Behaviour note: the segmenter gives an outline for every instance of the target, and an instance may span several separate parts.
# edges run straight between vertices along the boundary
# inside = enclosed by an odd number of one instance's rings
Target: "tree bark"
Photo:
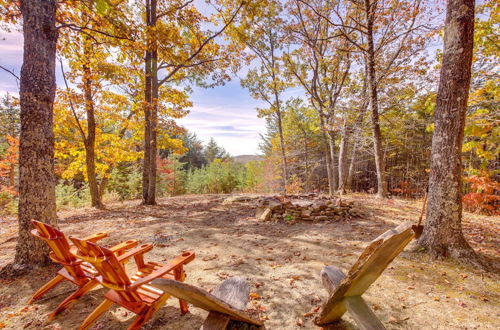
[[[156,162],[157,146],[156,142],[157,136],[157,117],[158,105],[157,105],[159,89],[157,73],[157,58],[156,41],[148,39],[148,43],[145,58],[145,123],[144,146],[143,177],[143,204],[148,205],[156,205]],[[146,0],[146,25],[153,28],[156,24],[157,17],[156,13],[157,9],[157,0]]]
[[[335,191],[334,186],[334,179],[333,172],[331,155],[330,151],[329,146],[326,127],[325,124],[325,120],[323,116],[320,111],[320,123],[323,133],[324,142],[325,146],[324,150],[326,166],[328,180],[329,192],[330,195],[333,195]]]
[[[145,55],[145,84],[144,89],[145,97],[144,112],[145,120],[144,143],[143,169],[142,178],[142,186],[143,204],[148,204],[149,198],[149,189],[150,167],[151,152],[150,147],[151,128],[152,84],[152,54],[150,50],[149,43]],[[146,25],[150,27],[151,21],[151,7],[150,0],[146,0]]]
[[[377,83],[376,78],[375,53],[373,35],[374,22],[373,11],[373,5],[369,0],[365,0],[367,19],[367,43],[368,47],[367,52],[367,59],[368,77],[371,112],[372,134],[377,175],[377,197],[383,198],[387,198],[387,186],[385,172],[385,165],[382,147],[382,138],[379,120],[378,97]]]
[[[19,207],[18,212],[19,234],[16,247],[15,264],[26,266],[43,265],[49,262],[47,245],[42,241],[33,237],[30,233],[32,226],[30,222],[33,218],[53,225],[57,224],[55,196],[54,157],[53,104],[56,90],[55,69],[56,46],[58,35],[56,27],[56,0],[23,0],[20,5],[23,21],[24,50],[20,81],[21,130],[19,156]]]
[[[308,192],[310,191],[309,172],[309,155],[308,140],[306,131],[302,127],[302,131],[304,139],[304,143],[305,161],[305,191]]]
[[[427,218],[423,233],[418,243],[425,247],[432,257],[470,258],[474,254],[472,249],[467,243],[462,232],[462,201],[461,182],[462,170],[461,151],[464,133],[465,116],[471,77],[471,69],[473,46],[474,20],[474,0],[449,0],[447,6],[445,29],[443,61],[440,74],[440,79],[434,115],[435,130],[433,135],[429,183]]]
[[[332,191],[334,192],[337,190],[338,186],[338,170],[336,158],[335,153],[335,132],[331,130],[327,130],[328,149],[329,149],[331,165],[332,179]]]
[[[102,210],[104,207],[99,189],[96,171],[96,158],[95,154],[96,132],[96,126],[93,95],[92,92],[92,75],[89,58],[92,56],[92,48],[91,41],[89,36],[84,36],[83,65],[83,85],[85,105],[87,120],[87,136],[85,139],[86,165],[87,176],[91,198],[91,205]]]
[[[286,196],[287,192],[287,163],[285,149],[285,145],[282,126],[282,117],[281,110],[278,110],[277,113],[278,124],[278,128],[280,140],[280,144],[282,163],[283,187],[284,193]]]
[[[341,140],[339,148],[338,165],[338,177],[339,175],[338,184],[338,190],[339,194],[346,194],[347,179],[348,163],[347,149],[350,132],[349,131],[349,125],[348,125],[346,116],[345,114],[341,135]]]
[[[350,191],[354,190],[353,189],[353,183],[354,169],[356,160],[356,156],[358,147],[358,143],[357,138],[354,142],[352,149],[352,154],[349,167],[347,181],[347,189]]]
[[[14,187],[15,185],[15,164],[11,164],[9,171],[9,185],[10,187]]]
[[[158,61],[157,42],[153,38],[151,48],[151,80],[152,100],[151,111],[150,146],[150,153],[148,197],[146,205],[156,205],[156,176],[157,140],[158,109],[159,94],[158,71]],[[151,26],[155,27],[157,19],[157,0],[151,0]]]
[[[150,155],[148,191],[148,196],[147,205],[156,205],[156,183],[157,169],[156,165],[157,151],[157,135],[158,113],[158,107],[159,89],[157,73],[157,53],[156,48],[152,53],[152,68],[151,72],[152,76],[152,101],[151,112],[150,151]],[[155,0],[151,3],[156,2]],[[156,13],[153,14],[156,16]]]

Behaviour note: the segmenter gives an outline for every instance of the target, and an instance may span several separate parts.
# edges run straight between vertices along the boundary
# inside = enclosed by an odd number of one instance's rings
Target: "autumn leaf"
[[[251,300],[260,300],[261,298],[261,296],[257,293],[253,292],[249,294],[250,301]]]

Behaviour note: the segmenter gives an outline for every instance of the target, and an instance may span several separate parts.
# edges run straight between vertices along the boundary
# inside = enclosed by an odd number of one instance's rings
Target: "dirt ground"
[[[245,276],[251,283],[252,300],[247,304],[250,310],[264,320],[267,329],[320,329],[313,324],[314,312],[328,296],[321,284],[319,273],[325,265],[334,264],[347,271],[370,240],[405,220],[416,221],[421,206],[419,202],[396,199],[381,201],[367,195],[352,195],[345,198],[354,201],[358,216],[338,222],[310,223],[261,223],[254,218],[255,209],[252,203],[221,205],[226,196],[219,195],[185,196],[161,199],[156,207],[139,206],[139,201],[112,204],[104,211],[81,209],[59,213],[60,227],[66,234],[82,237],[96,232],[107,231],[111,236],[101,242],[107,246],[130,238],[157,245],[146,257],[157,262],[164,262],[185,250],[195,250],[196,259],[186,266],[187,282],[209,290],[229,276]],[[430,262],[424,253],[403,251],[364,295],[368,303],[388,329],[500,329],[500,275],[453,263],[440,261]],[[11,329],[75,329],[100,302],[105,289],[97,289],[84,296],[70,309],[51,322],[46,322],[46,315],[75,288],[69,283],[62,284],[33,305],[27,307],[26,302],[32,293],[51,278],[58,267],[50,266],[16,279],[0,281],[0,328]],[[479,216],[466,213],[464,223],[467,238],[476,250],[499,261],[500,255],[500,218]],[[170,298],[167,303],[144,328],[149,329],[198,329],[207,313],[192,306],[189,313],[181,317],[176,300]],[[12,261],[16,242],[16,222],[11,219],[0,219],[0,268]],[[95,323],[94,329],[124,329],[132,322],[133,314],[115,306]],[[336,329],[356,329],[353,320],[346,314],[341,323],[329,328]]]

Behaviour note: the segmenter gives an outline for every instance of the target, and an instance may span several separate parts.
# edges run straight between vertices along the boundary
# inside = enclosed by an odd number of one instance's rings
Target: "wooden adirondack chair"
[[[49,246],[51,250],[49,257],[55,262],[63,266],[57,273],[55,277],[39,289],[34,294],[28,302],[30,304],[39,299],[58,284],[65,280],[69,281],[78,286],[77,290],[69,296],[49,315],[49,320],[69,307],[79,298],[99,284],[95,278],[96,272],[92,265],[85,263],[75,258],[70,252],[70,246],[64,234],[64,233],[49,225],[38,221],[31,220],[35,228],[31,232],[32,235],[46,242]],[[121,254],[126,250],[138,245],[136,240],[130,240],[112,247],[110,250],[117,255]],[[89,242],[95,242],[108,236],[106,233],[98,233],[83,239]]]
[[[381,322],[365,302],[362,295],[369,287],[379,277],[389,264],[404,248],[415,236],[415,231],[418,231],[418,226],[413,226],[409,223],[404,223],[393,229],[389,230],[384,233],[371,242],[365,249],[357,261],[351,268],[347,276],[338,268],[334,266],[328,266],[323,269],[321,273],[322,282],[331,295],[328,301],[324,304],[319,317],[317,317],[315,321],[317,325],[323,325],[337,321],[341,318],[344,313],[348,310],[360,329],[386,329]]]
[[[134,322],[129,326],[128,330],[138,329],[151,318],[155,311],[162,307],[170,295],[149,285],[151,281],[157,278],[172,278],[178,281],[184,281],[185,277],[183,266],[193,260],[195,256],[194,252],[188,251],[177,257],[167,264],[163,265],[153,262],[145,262],[143,254],[153,249],[153,244],[144,244],[120,256],[116,256],[112,251],[88,241],[70,237],[78,250],[73,252],[76,257],[93,264],[99,274],[97,278],[102,285],[110,289],[105,295],[105,299],[84,321],[78,329],[88,329],[94,321],[98,318],[115,303],[138,315]],[[120,261],[134,257],[138,271],[134,276],[129,277]],[[181,314],[188,313],[187,303],[179,299]]]
[[[243,311],[247,306],[250,289],[248,282],[244,278],[234,277],[226,280],[214,289],[212,294],[189,284],[168,279],[156,279],[151,282],[151,285],[173,296],[186,301],[198,307],[210,312],[200,330],[225,330],[230,320],[236,320],[259,326],[263,326],[262,322],[251,317]]]

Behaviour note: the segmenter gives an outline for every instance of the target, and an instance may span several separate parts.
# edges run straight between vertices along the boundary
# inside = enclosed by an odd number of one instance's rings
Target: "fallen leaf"
[[[310,317],[317,313],[319,311],[320,307],[321,306],[317,306],[315,307],[308,312],[303,315],[303,317]]]
[[[229,274],[224,272],[221,272],[217,273],[217,276],[221,279],[227,279],[229,276]]]
[[[257,293],[253,292],[249,294],[250,301],[251,300],[257,300],[261,299],[261,296]]]

